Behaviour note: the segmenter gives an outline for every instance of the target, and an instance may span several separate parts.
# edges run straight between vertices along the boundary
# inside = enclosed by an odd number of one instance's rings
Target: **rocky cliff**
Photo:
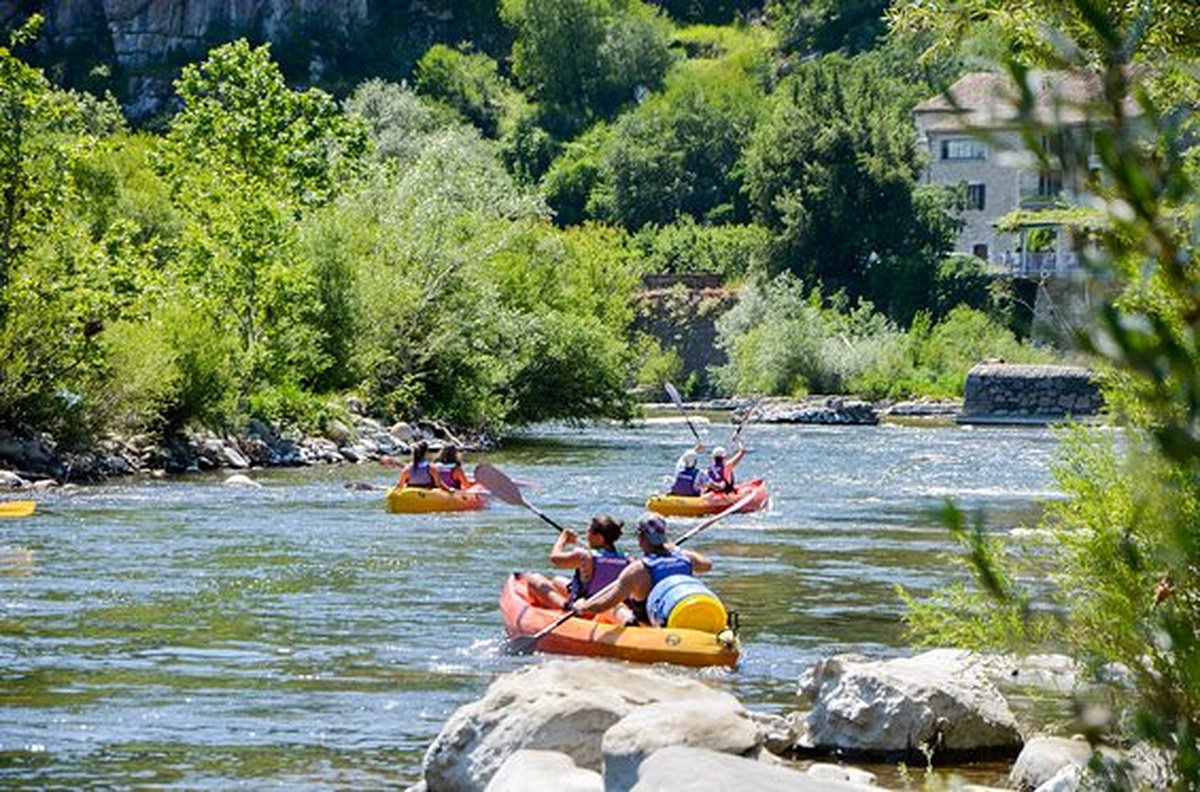
[[[69,87],[96,86],[96,66],[102,66],[102,85],[114,90],[132,117],[145,117],[163,108],[172,91],[171,83],[184,63],[201,59],[211,47],[240,37],[273,44],[273,51],[293,83],[328,84],[344,88],[367,76],[395,77],[406,74],[412,63],[432,42],[470,39],[487,43],[501,32],[492,4],[456,3],[451,0],[414,0],[410,2],[370,2],[366,0],[48,0],[0,0],[0,28],[8,32],[36,11],[46,20],[32,60],[46,68],[54,80]]]

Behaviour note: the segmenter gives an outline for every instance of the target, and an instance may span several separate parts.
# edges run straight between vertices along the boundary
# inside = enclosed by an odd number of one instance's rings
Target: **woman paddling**
[[[526,574],[528,592],[537,605],[567,611],[577,601],[591,596],[615,581],[631,559],[616,549],[615,544],[623,530],[623,521],[608,515],[598,515],[593,517],[587,530],[587,547],[576,546],[578,538],[573,530],[563,529],[550,553],[550,562],[555,568],[575,570],[570,580],[560,576],[549,577],[538,573]],[[633,612],[619,602],[612,607],[614,620],[619,624],[632,620]]]
[[[463,490],[470,487],[471,483],[467,477],[463,467],[460,450],[456,445],[445,445],[441,450],[435,467],[438,475],[445,488],[455,490]]]

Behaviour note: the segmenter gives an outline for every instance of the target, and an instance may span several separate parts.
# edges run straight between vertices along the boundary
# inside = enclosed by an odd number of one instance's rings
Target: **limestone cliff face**
[[[131,115],[143,115],[156,109],[170,93],[170,83],[180,63],[202,57],[210,46],[244,35],[254,40],[278,41],[281,34],[298,23],[339,34],[367,20],[369,0],[51,0],[42,3],[25,0],[0,0],[0,28],[9,29],[36,11],[46,19],[40,48],[60,54],[83,49],[112,65],[120,78],[120,92]]]

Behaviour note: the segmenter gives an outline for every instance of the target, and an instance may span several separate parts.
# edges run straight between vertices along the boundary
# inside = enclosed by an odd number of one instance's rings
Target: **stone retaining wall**
[[[957,420],[961,423],[1044,423],[1095,416],[1104,407],[1095,373],[1086,368],[1065,366],[983,363],[973,367],[968,374],[965,385],[963,411]]]

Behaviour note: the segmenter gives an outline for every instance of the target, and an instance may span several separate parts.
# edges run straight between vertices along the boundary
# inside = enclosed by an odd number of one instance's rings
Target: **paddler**
[[[627,602],[632,609],[638,624],[651,624],[647,609],[647,601],[656,584],[673,575],[693,576],[711,570],[713,562],[701,553],[676,547],[668,542],[668,529],[664,517],[652,512],[646,512],[638,519],[637,532],[639,544],[644,556],[626,566],[617,578],[615,585],[591,598],[583,599],[574,603],[573,610],[581,616],[602,612],[621,602]]]
[[[712,462],[705,472],[706,479],[705,486],[705,491],[721,494],[733,493],[736,489],[734,469],[745,455],[744,445],[738,437],[737,441],[738,449],[732,456],[727,458],[727,450],[722,446],[715,447],[712,452]]]
[[[674,496],[695,497],[703,494],[709,481],[707,473],[698,466],[697,452],[704,450],[702,444],[698,443],[695,447],[685,450],[676,462],[675,475],[672,486],[668,494]]]
[[[616,548],[616,542],[622,533],[624,522],[609,515],[596,515],[591,519],[586,533],[587,547],[578,546],[578,536],[570,528],[562,530],[550,553],[550,563],[558,569],[574,569],[574,574],[570,579],[560,576],[550,577],[532,572],[526,576],[528,592],[537,604],[559,610],[569,610],[577,600],[587,598],[611,584],[630,563],[630,558]],[[618,600],[613,603],[615,621],[626,624],[634,614]]]
[[[428,444],[422,440],[413,445],[411,462],[405,465],[400,472],[396,486],[397,490],[407,487],[448,490],[438,473],[426,458],[428,451]]]

